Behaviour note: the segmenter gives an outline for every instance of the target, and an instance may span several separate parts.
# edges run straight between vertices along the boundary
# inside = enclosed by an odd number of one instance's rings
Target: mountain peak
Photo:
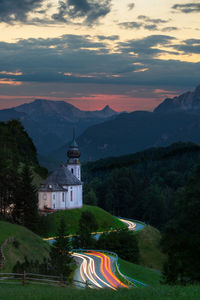
[[[108,104],[101,110],[104,111],[109,111],[107,110],[111,111],[115,111],[113,110],[112,110]]]
[[[191,111],[195,112],[200,111],[200,85],[198,85],[193,92],[189,91],[182,94],[173,98],[169,98],[165,99],[162,103],[155,108],[154,112],[163,112],[184,111]]]

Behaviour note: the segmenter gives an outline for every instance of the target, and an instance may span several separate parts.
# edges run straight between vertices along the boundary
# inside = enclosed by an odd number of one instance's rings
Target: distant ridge
[[[173,99],[169,98],[165,99],[154,111],[155,112],[162,112],[166,113],[166,112],[185,111],[191,111],[195,112],[196,111],[200,111],[200,86],[199,84],[193,92],[191,92],[189,91],[177,97],[171,98]]]
[[[113,156],[118,156],[138,152],[153,147],[160,147],[167,146],[173,143],[179,142],[192,142],[200,145],[200,85],[192,92],[188,92],[173,99],[167,99],[154,110],[154,112],[142,111],[136,111],[129,113],[122,113],[109,120],[106,120],[102,123],[88,127],[77,139],[82,154],[81,157],[82,161],[94,161],[98,159]],[[49,162],[65,160],[65,150],[68,145],[63,145],[44,159],[45,165],[49,168]]]
[[[29,135],[33,140],[39,153],[44,154],[55,150],[70,140],[71,140],[73,127],[76,127],[76,132],[77,136],[81,134],[86,129],[91,126],[105,121],[118,115],[118,113],[113,110],[107,105],[102,110],[90,111],[83,111],[79,109],[71,104],[64,101],[56,101],[45,99],[36,99],[32,102],[23,104],[9,109],[0,110],[0,121],[6,121],[10,119],[17,119],[21,121]]]

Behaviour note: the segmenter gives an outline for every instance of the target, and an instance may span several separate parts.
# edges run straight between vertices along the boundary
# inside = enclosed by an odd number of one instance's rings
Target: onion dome
[[[69,147],[69,150],[67,152],[67,156],[70,158],[79,158],[81,153],[75,140],[75,129],[73,132],[73,139]]]

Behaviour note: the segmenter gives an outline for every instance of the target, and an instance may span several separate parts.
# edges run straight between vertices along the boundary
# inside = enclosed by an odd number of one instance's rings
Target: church
[[[40,211],[48,211],[73,209],[77,208],[81,208],[83,204],[82,201],[82,188],[81,175],[80,152],[77,144],[75,140],[75,131],[74,133],[72,142],[67,153],[68,160],[66,165],[62,164],[51,174],[43,182],[38,192],[38,207]]]

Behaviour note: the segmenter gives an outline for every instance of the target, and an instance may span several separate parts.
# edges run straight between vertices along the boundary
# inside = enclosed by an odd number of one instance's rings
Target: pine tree
[[[38,202],[36,190],[35,186],[32,184],[33,178],[29,165],[25,165],[22,170],[21,176],[20,187],[20,195],[18,195],[18,202],[19,208],[21,211],[21,217],[23,224],[28,228],[33,231],[37,231],[38,213]],[[21,206],[23,207],[22,210],[21,210]]]
[[[98,227],[98,225],[94,215],[89,211],[84,211],[81,215],[81,217],[79,221],[79,227],[77,233],[77,234],[73,239],[73,247],[76,248],[83,248],[87,249],[92,248],[95,246],[95,241],[91,234],[91,233],[96,231]]]
[[[176,214],[174,219],[170,222],[166,228],[162,238],[162,246],[164,251],[168,257],[164,272],[165,281],[168,283],[174,284],[178,281],[183,282],[200,282],[200,238],[199,234],[200,230],[200,217],[199,219],[200,211],[200,166],[198,166],[194,174],[185,187],[179,190],[176,196]]]
[[[69,252],[70,252],[70,249],[69,238],[65,237],[66,233],[66,227],[64,219],[62,218],[60,222],[60,225],[58,231],[58,236],[56,240],[51,249],[50,256],[50,265],[51,273],[55,275],[64,277],[68,277],[71,271],[71,269],[70,265],[72,261],[72,257]]]

